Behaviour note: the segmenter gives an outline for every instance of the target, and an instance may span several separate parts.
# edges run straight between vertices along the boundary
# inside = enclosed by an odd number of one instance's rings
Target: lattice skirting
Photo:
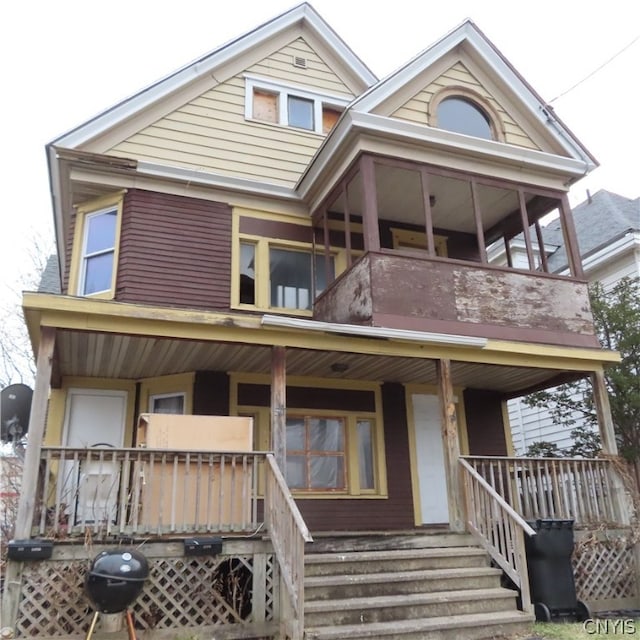
[[[244,622],[268,622],[274,619],[278,584],[276,561],[272,553],[261,554],[225,555],[210,557],[148,557],[150,574],[142,593],[131,608],[137,628],[141,630],[162,630],[234,624]],[[22,593],[16,627],[17,636],[26,637],[86,634],[94,611],[82,588],[91,560],[80,560],[53,560],[26,563],[22,581]]]
[[[610,532],[605,536],[599,532],[595,534],[578,533],[573,558],[574,574],[578,598],[592,605],[595,610],[603,608],[629,607],[633,602],[640,603],[640,594],[638,588],[638,568],[633,544],[628,531]],[[602,607],[597,606],[602,603]]]

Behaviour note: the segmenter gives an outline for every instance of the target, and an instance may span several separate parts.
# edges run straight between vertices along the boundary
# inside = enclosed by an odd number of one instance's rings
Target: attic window
[[[438,128],[467,135],[491,140],[495,138],[491,120],[487,112],[472,100],[465,97],[452,96],[444,99],[437,105],[437,124]]]
[[[278,85],[268,80],[246,78],[245,119],[301,129],[320,134],[327,134],[336,123],[348,102],[345,98],[334,96],[326,96],[312,91],[289,86]]]

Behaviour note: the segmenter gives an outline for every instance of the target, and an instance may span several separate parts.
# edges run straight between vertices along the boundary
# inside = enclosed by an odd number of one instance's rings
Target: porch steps
[[[506,637],[527,631],[534,617],[516,609],[516,592],[500,586],[501,571],[490,566],[487,554],[475,545],[469,535],[445,533],[428,535],[385,536],[317,537],[305,556],[305,637],[309,640],[353,639],[362,638],[386,640],[470,640]]]

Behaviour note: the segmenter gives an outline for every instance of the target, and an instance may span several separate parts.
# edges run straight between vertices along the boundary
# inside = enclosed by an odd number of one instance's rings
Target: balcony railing
[[[235,452],[181,451],[139,448],[134,449],[43,447],[39,475],[39,506],[34,517],[34,534],[39,536],[64,537],[91,533],[92,537],[179,534],[191,534],[199,532],[250,533],[262,526],[259,516],[259,475],[268,454],[262,452]]]
[[[572,519],[577,526],[595,523],[609,523],[624,524],[626,519],[620,480],[617,476],[612,461],[607,459],[570,459],[495,457],[472,457],[463,458],[488,484],[498,494],[526,520],[534,520],[539,518]]]

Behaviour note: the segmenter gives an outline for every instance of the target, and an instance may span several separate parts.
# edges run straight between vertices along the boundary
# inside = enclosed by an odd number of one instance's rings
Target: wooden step
[[[397,620],[364,624],[342,625],[315,627],[306,627],[305,639],[309,640],[375,639],[380,640],[480,640],[511,636],[529,631],[534,618],[533,614],[525,614],[519,611],[508,611],[446,616],[405,620]]]
[[[376,551],[356,551],[333,553],[319,553],[307,555],[305,559],[305,576],[313,576],[339,574],[351,575],[361,573],[419,570],[446,568],[475,567],[488,566],[487,553],[476,547],[445,547],[443,548],[423,548]]]
[[[464,567],[458,568],[355,574],[343,574],[323,576],[313,576],[305,578],[305,601],[388,595],[394,595],[481,588],[490,588],[499,586],[500,570],[490,567]]]
[[[442,591],[427,593],[416,593],[410,594],[311,601],[305,604],[305,622],[307,627],[338,625],[348,625],[436,617],[516,610],[516,591],[498,587],[472,590]]]

